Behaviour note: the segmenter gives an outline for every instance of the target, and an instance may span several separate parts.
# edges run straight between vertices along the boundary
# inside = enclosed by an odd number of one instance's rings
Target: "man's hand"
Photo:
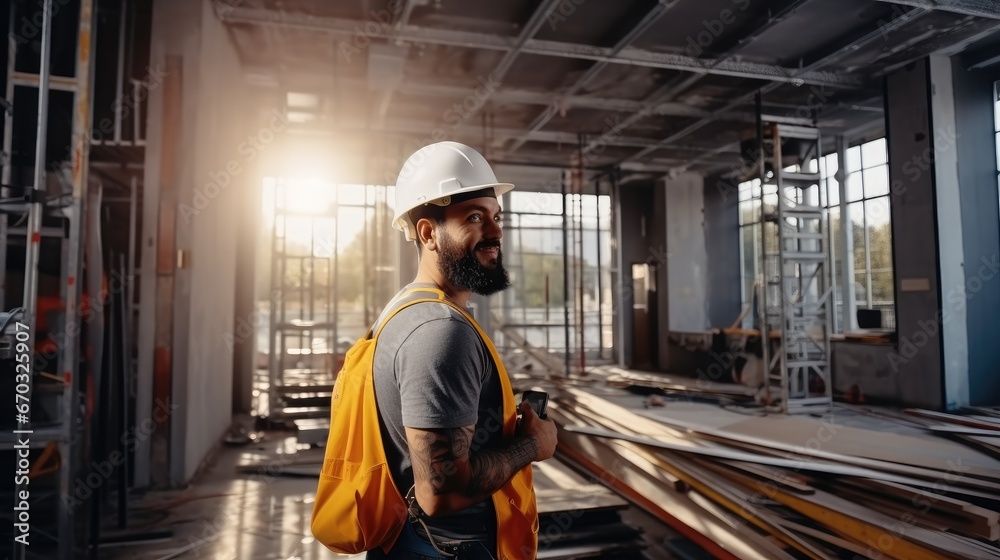
[[[534,461],[543,461],[553,457],[557,444],[557,428],[552,420],[541,420],[527,402],[521,402],[520,409],[522,416],[520,424],[520,434],[535,441],[536,453]]]

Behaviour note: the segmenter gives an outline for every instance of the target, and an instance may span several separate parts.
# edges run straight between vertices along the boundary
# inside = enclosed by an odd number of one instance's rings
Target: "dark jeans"
[[[411,523],[407,523],[390,552],[386,554],[379,548],[367,552],[366,559],[373,560],[450,560],[444,556],[437,552],[429,542],[418,534]],[[452,560],[494,560],[493,552],[482,541],[466,541],[460,546],[455,556],[449,558]],[[439,545],[444,550],[451,552],[451,550]]]

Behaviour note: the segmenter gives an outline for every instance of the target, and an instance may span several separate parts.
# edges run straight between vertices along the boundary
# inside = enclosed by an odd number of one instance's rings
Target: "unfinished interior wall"
[[[966,264],[967,287],[970,297],[967,311],[968,365],[970,404],[974,406],[1000,406],[1000,345],[996,344],[996,318],[1000,310],[1000,208],[995,168],[996,148],[994,133],[993,83],[1000,80],[1000,67],[978,70],[966,70],[970,65],[963,57],[953,59],[956,132],[955,142],[960,186],[964,260]]]
[[[700,331],[709,327],[708,310],[708,256],[706,247],[705,220],[704,177],[695,173],[685,173],[677,176],[663,179],[660,186],[665,190],[666,202],[666,253],[658,256],[666,263],[668,275],[669,329],[675,331]]]
[[[993,152],[992,133],[991,87],[987,79],[970,77],[959,59],[932,57],[901,69],[887,78],[887,124],[892,195],[892,218],[899,342],[897,351],[887,357],[893,370],[903,377],[899,399],[904,404],[941,408],[969,406],[973,397],[982,405],[997,398],[995,330],[991,325],[999,308],[995,264],[998,248],[998,205]]]
[[[707,177],[703,185],[706,262],[706,290],[708,321],[708,327],[719,328],[731,325],[741,312],[741,300],[740,287],[741,277],[739,225],[737,186],[735,182],[721,177]]]
[[[151,224],[143,234],[139,372],[141,394],[168,395],[172,412],[168,424],[168,449],[155,449],[143,474],[137,461],[137,486],[145,485],[139,475],[152,473],[155,484],[181,485],[188,480],[231,423],[233,349],[225,340],[233,331],[236,241],[239,224],[239,196],[258,195],[254,180],[246,171],[246,157],[238,153],[241,142],[253,128],[254,118],[240,100],[241,73],[238,59],[208,0],[161,0],[154,3],[151,67],[167,65],[181,75],[172,76],[173,89],[163,88],[151,91],[145,178],[144,223]],[[138,418],[148,416],[151,409],[139,407]]]

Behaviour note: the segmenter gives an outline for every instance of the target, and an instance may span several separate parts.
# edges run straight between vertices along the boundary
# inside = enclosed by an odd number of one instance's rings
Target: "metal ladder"
[[[821,155],[820,132],[817,128],[768,121],[767,117],[761,117],[764,124],[764,168],[771,173],[770,184],[762,178],[762,229],[764,253],[762,302],[765,318],[762,331],[765,340],[771,340],[771,332],[780,333],[780,348],[774,356],[768,356],[769,345],[765,344],[765,363],[769,364],[766,388],[770,395],[780,395],[780,400],[770,408],[787,414],[825,412],[832,408],[832,391],[830,373],[830,333],[832,329],[832,284],[830,279],[829,250],[825,229],[826,210],[822,202],[819,160]]]
[[[3,168],[2,181],[5,188],[12,184],[13,117],[23,115],[14,112],[19,103],[14,88],[36,88],[39,93],[34,182],[25,203],[19,207],[6,206],[6,211],[27,212],[29,217],[24,233],[27,253],[21,321],[27,325],[30,333],[29,348],[35,349],[40,250],[42,237],[53,235],[52,228],[44,228],[42,219],[46,209],[44,193],[49,172],[45,166],[49,90],[70,91],[74,93],[71,151],[72,188],[66,205],[50,212],[66,220],[66,232],[58,231],[53,234],[64,238],[61,244],[61,290],[65,306],[63,322],[65,338],[60,345],[56,370],[63,386],[59,390],[59,423],[54,425],[18,424],[18,430],[29,430],[30,448],[46,447],[50,442],[58,445],[59,464],[59,488],[47,496],[56,504],[56,519],[42,519],[33,508],[31,544],[36,543],[42,535],[58,543],[58,559],[79,558],[76,508],[65,499],[76,496],[77,476],[80,472],[83,430],[80,424],[81,393],[79,389],[80,323],[83,245],[88,178],[94,38],[94,0],[80,0],[75,73],[73,77],[52,75],[50,68],[53,8],[53,0],[43,0],[42,5],[41,48],[40,69],[38,75],[16,71],[17,41],[15,37],[15,23],[19,21],[16,3],[11,3],[5,105],[0,111],[3,116],[4,132],[0,164]],[[7,215],[0,215],[0,263],[5,259],[8,236],[15,233],[7,228]],[[0,437],[0,449],[11,449],[17,440],[6,430]],[[27,399],[34,401],[33,394],[40,377],[33,364]],[[12,544],[12,557],[20,559],[31,554],[26,547]],[[34,502],[46,499],[46,487],[29,490]],[[6,306],[5,295],[0,291],[0,306]],[[26,489],[17,484],[17,491]]]

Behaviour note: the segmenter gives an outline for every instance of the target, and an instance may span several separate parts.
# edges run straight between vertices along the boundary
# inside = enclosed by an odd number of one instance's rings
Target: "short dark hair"
[[[445,207],[434,204],[425,204],[413,209],[408,213],[415,230],[418,221],[422,219],[427,219],[433,221],[439,225],[444,224],[446,217]],[[422,246],[421,242],[415,231],[414,233],[416,247],[419,255]]]

